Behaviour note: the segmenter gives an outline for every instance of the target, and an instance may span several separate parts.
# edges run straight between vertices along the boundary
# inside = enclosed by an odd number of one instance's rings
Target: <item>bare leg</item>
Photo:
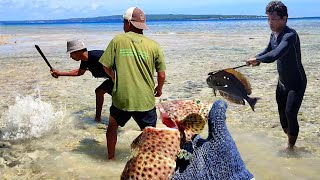
[[[98,89],[98,87],[95,91],[96,97],[96,111],[95,120],[96,122],[100,122],[101,120],[101,114],[104,101],[104,94],[107,92],[102,89]]]
[[[111,115],[109,118],[109,123],[107,129],[106,137],[107,143],[108,155],[108,159],[113,160],[115,157],[115,148],[117,140],[117,133],[118,125],[114,118]]]

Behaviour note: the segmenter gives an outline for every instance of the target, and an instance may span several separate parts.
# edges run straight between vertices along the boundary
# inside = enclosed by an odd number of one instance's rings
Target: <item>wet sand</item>
[[[30,140],[16,141],[1,141],[6,147],[0,148],[0,179],[118,179],[130,154],[129,146],[133,139],[140,134],[137,125],[131,122],[119,130],[118,143],[116,149],[116,161],[110,162],[106,160],[105,124],[108,120],[108,109],[111,103],[111,98],[106,95],[104,108],[103,119],[104,124],[95,124],[93,120],[95,109],[94,90],[104,79],[94,79],[88,71],[83,77],[60,77],[56,80],[50,76],[49,69],[39,55],[33,45],[38,43],[54,68],[61,70],[67,70],[80,67],[78,63],[71,60],[65,52],[66,41],[81,36],[87,45],[89,50],[94,49],[104,49],[113,36],[120,32],[88,32],[84,30],[70,31],[49,30],[37,33],[31,32],[13,34],[17,43],[1,45],[2,54],[0,58],[2,62],[0,80],[0,87],[3,91],[0,95],[0,127],[4,126],[8,109],[16,104],[15,99],[18,94],[25,96],[34,94],[36,88],[40,88],[41,100],[50,103],[57,112],[61,106],[65,107],[63,119],[59,120],[60,124],[43,137]],[[286,138],[280,127],[275,100],[275,90],[277,79],[276,64],[263,64],[258,67],[252,68],[246,67],[238,70],[250,80],[253,91],[252,97],[260,97],[254,113],[248,104],[244,106],[228,103],[227,120],[227,125],[250,172],[254,174],[256,179],[319,179],[318,173],[320,166],[320,116],[318,87],[320,79],[318,67],[320,57],[319,52],[320,37],[319,33],[300,32],[304,65],[308,78],[308,84],[303,103],[299,114],[300,132],[295,151],[291,153],[282,151],[286,145]],[[267,45],[269,33],[266,29],[258,32],[210,33],[160,33],[150,32],[145,35],[159,42],[165,54],[167,66],[167,79],[164,87],[162,99],[198,99],[213,102],[222,96],[214,97],[211,89],[207,87],[205,80],[208,72],[224,68],[232,67],[244,64],[244,60],[259,52]],[[158,127],[164,126],[158,121]],[[207,132],[203,132],[204,138]]]
[[[7,39],[11,38],[9,37],[11,36],[6,36],[0,35],[0,45],[5,44],[7,44]]]

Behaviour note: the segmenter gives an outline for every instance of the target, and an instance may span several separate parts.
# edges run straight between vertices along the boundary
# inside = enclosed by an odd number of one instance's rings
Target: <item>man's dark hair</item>
[[[266,14],[273,14],[271,13],[276,12],[278,16],[280,16],[282,18],[285,16],[289,17],[288,16],[287,7],[280,1],[272,1],[267,5],[266,10]]]

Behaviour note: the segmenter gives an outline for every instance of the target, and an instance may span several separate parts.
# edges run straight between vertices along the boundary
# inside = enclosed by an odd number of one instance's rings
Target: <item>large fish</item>
[[[252,93],[251,88],[251,86],[247,79],[242,74],[231,68],[230,69],[226,69],[214,72],[208,73],[209,77],[207,79],[207,83],[210,88],[213,88],[214,95],[216,96],[216,90],[218,90],[221,96],[234,103],[245,105],[245,100],[248,102],[254,112],[254,107],[256,103],[259,98],[252,98],[248,96]]]
[[[161,103],[163,113],[168,115],[166,122],[175,121],[171,123],[182,127],[177,129],[175,128],[160,128],[146,127],[140,135],[135,139],[131,145],[131,150],[132,154],[123,171],[121,177],[122,180],[132,180],[136,179],[147,180],[151,179],[162,180],[175,179],[179,180],[210,179],[241,179],[248,180],[253,178],[252,174],[246,169],[245,165],[229,132],[226,125],[226,114],[227,104],[221,100],[215,102],[211,109],[210,113],[202,110],[205,105],[198,101],[182,100],[170,101],[165,103]],[[185,141],[182,142],[183,134],[180,130],[187,129],[197,131],[201,129],[202,125],[198,126],[200,121],[193,118],[186,119],[182,118],[194,113],[201,116],[204,115],[208,124],[208,139],[203,139],[197,135],[192,140],[185,143]],[[198,128],[191,128],[193,126]]]
[[[131,152],[132,156],[127,163],[121,175],[121,180],[134,180],[138,179],[145,180],[154,179],[165,180],[169,179],[174,172],[176,167],[176,162],[177,156],[180,150],[180,133],[177,129],[167,128],[160,128],[146,127],[140,135],[132,142],[131,147]]]
[[[170,178],[175,171],[176,167],[176,161],[178,156],[183,156],[186,151],[181,151],[181,147],[184,143],[189,142],[194,135],[200,133],[203,129],[207,121],[210,106],[206,103],[202,102],[199,100],[173,100],[173,101],[160,102],[158,106],[162,122],[170,128],[160,128],[146,127],[140,135],[135,139],[131,145],[131,157],[127,163],[121,176],[121,179],[125,180],[142,179],[162,179],[166,180]]]

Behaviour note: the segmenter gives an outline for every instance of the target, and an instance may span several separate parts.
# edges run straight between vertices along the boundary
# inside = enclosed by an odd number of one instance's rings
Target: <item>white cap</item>
[[[123,16],[124,19],[130,21],[130,23],[134,25],[136,28],[141,29],[149,29],[146,24],[146,17],[143,11],[137,7],[130,7],[125,13]]]
[[[70,53],[81,50],[86,48],[84,43],[82,41],[78,40],[71,40],[73,41],[68,41],[67,44],[67,53]]]

